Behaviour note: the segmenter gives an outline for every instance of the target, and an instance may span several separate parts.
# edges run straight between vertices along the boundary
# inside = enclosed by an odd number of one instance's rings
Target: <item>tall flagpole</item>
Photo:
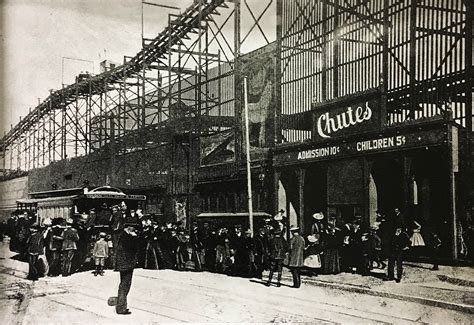
[[[253,222],[253,213],[252,194],[252,190],[250,156],[250,150],[249,127],[249,115],[248,111],[247,90],[247,77],[244,77],[243,81],[244,83],[244,100],[245,122],[245,135],[246,157],[247,181],[248,200],[249,220],[249,226],[251,233],[251,237],[255,236],[254,235]]]

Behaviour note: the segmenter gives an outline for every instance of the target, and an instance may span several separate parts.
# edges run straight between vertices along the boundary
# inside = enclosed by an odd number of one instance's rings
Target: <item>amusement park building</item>
[[[298,224],[304,233],[309,230],[313,213],[320,211],[343,222],[360,215],[365,226],[374,224],[377,210],[390,214],[399,207],[408,222],[415,219],[431,231],[439,232],[443,241],[443,256],[450,259],[465,258],[465,249],[473,246],[472,125],[473,83],[472,54],[472,4],[468,1],[419,1],[377,0],[361,1],[278,0],[276,4],[276,41],[253,52],[237,57],[233,66],[226,63],[207,70],[206,101],[219,97],[219,102],[208,109],[206,114],[196,114],[189,102],[201,100],[201,96],[183,94],[181,99],[167,105],[168,117],[149,126],[114,135],[112,126],[108,126],[110,140],[84,156],[56,161],[45,167],[30,169],[28,179],[30,192],[87,185],[91,187],[109,184],[130,193],[147,195],[146,212],[162,216],[163,220],[213,220],[239,218],[246,224],[247,201],[243,127],[244,92],[241,86],[243,78],[247,78],[253,196],[253,209],[258,216],[267,216],[282,208],[286,210],[291,224]],[[182,80],[172,87],[201,84],[194,76]],[[158,90],[146,95],[157,103],[162,94]],[[137,97],[122,104],[133,108],[141,99]],[[107,118],[91,120],[91,124],[107,123]],[[121,117],[118,111],[112,118]]]

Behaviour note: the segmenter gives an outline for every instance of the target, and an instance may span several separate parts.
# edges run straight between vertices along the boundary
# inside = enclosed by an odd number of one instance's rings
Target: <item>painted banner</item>
[[[234,161],[235,157],[235,133],[233,129],[207,136],[200,137],[200,158],[201,166],[225,163]]]

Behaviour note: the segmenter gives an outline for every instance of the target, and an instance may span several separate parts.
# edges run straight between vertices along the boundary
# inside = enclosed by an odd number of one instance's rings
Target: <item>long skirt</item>
[[[323,273],[328,274],[335,274],[340,273],[339,250],[334,248],[328,248],[330,249],[326,249],[322,257],[322,267]]]
[[[321,259],[319,254],[313,254],[315,255],[310,255],[305,258],[304,261],[304,266],[308,267],[309,268],[320,268],[321,266]]]
[[[414,232],[410,240],[411,240],[411,246],[425,246],[425,243],[422,236],[419,232]]]

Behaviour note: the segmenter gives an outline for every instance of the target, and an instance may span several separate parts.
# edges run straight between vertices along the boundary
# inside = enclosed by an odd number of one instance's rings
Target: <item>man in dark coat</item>
[[[62,244],[62,239],[63,241],[62,234],[63,230],[59,222],[55,219],[51,228],[48,234],[48,241],[49,249],[51,253],[51,258],[49,262],[49,271],[48,275],[53,276],[58,275],[61,258]]]
[[[267,267],[268,255],[268,242],[264,228],[260,228],[258,232],[257,236],[254,237],[254,241],[253,245],[254,247],[254,260],[256,271],[256,276],[261,280],[263,271]]]
[[[282,272],[283,262],[285,258],[288,251],[288,244],[282,236],[281,230],[275,230],[273,239],[270,241],[269,245],[270,261],[271,263],[269,277],[266,285],[270,286],[274,271],[277,271],[277,287],[280,287],[280,283]]]
[[[242,232],[242,225],[235,225],[235,232],[231,235],[230,240],[230,247],[233,252],[234,256],[234,264],[232,268],[232,273],[235,275],[243,275],[243,270],[245,267],[246,256],[245,247],[246,246],[244,234]]]
[[[113,244],[112,245],[113,249],[112,254],[112,259],[114,267],[115,271],[116,269],[115,263],[116,258],[116,254],[115,254],[117,247],[119,238],[121,233],[123,229],[125,217],[125,212],[119,210],[117,206],[113,206],[112,209],[112,214],[110,222],[110,224],[112,231]]]
[[[30,228],[31,234],[27,240],[27,244],[28,260],[29,266],[28,279],[33,281],[38,280],[39,274],[38,270],[36,266],[38,259],[39,255],[44,254],[44,247],[43,234],[40,230],[39,226],[34,226]]]
[[[290,246],[291,248],[289,258],[289,267],[291,271],[293,278],[293,284],[294,288],[299,288],[301,285],[300,269],[304,264],[304,252],[305,242],[303,238],[299,233],[299,227],[291,227],[290,230],[293,236],[291,239]]]
[[[77,230],[72,227],[73,221],[72,219],[69,219],[66,221],[67,225],[63,232],[61,236],[63,240],[62,243],[63,261],[62,276],[69,276],[71,273],[72,261],[77,250],[77,246],[76,244],[80,238]]]
[[[139,225],[138,220],[134,220],[131,218],[125,219],[124,227],[119,237],[116,249],[116,268],[120,273],[120,282],[118,290],[116,309],[116,313],[125,315],[131,313],[127,307],[127,296],[130,290],[132,281],[133,271],[138,261],[139,235]]]
[[[395,279],[397,283],[401,281],[403,270],[403,262],[404,252],[408,249],[410,245],[410,241],[409,237],[407,233],[403,231],[401,226],[398,226],[392,236],[389,254],[388,267],[388,280],[392,280]],[[394,276],[394,272],[395,262],[397,266],[397,277]]]

